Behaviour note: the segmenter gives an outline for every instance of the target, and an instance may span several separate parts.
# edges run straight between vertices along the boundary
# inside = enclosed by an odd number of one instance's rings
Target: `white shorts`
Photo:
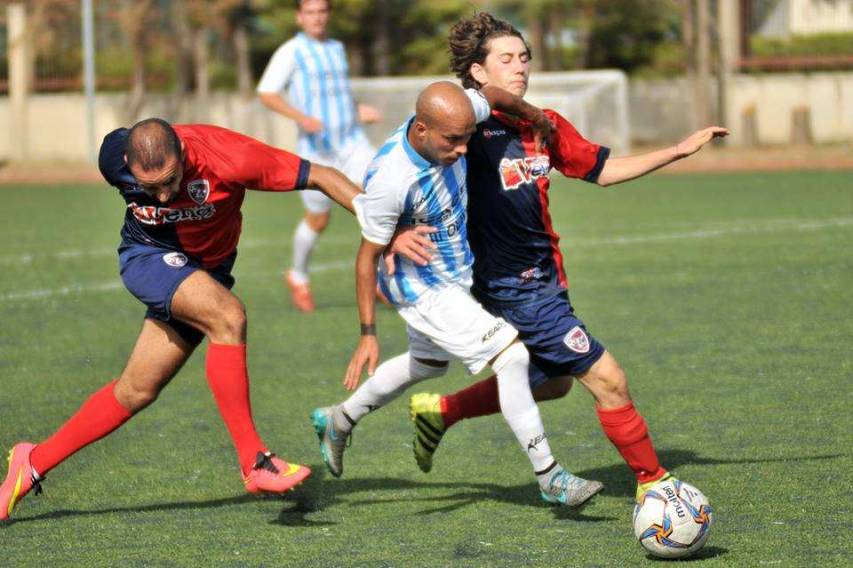
[[[301,155],[301,157],[313,163],[325,166],[333,167],[339,170],[357,185],[361,186],[368,166],[376,153],[376,149],[365,139],[359,143],[353,143],[334,153],[310,153]],[[326,213],[331,209],[333,201],[319,190],[304,190],[299,192],[301,196],[305,209],[313,213]]]
[[[414,304],[400,307],[398,312],[408,324],[409,350],[412,356],[421,359],[447,361],[453,356],[463,363],[471,374],[477,374],[494,358],[510,345],[517,336],[517,331],[503,319],[489,314],[471,295],[468,288],[458,285],[452,285],[426,292]]]

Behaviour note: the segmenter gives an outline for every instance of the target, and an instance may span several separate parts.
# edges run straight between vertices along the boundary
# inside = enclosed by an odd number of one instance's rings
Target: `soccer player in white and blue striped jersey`
[[[465,155],[469,138],[476,130],[476,124],[490,117],[491,108],[530,120],[539,135],[550,133],[550,124],[542,112],[506,91],[495,88],[465,91],[451,82],[435,82],[418,96],[416,112],[383,146],[367,170],[364,193],[353,200],[362,231],[362,240],[356,262],[356,286],[362,337],[347,370],[344,385],[355,393],[339,405],[313,410],[311,417],[324,459],[332,475],[341,476],[347,435],[361,418],[399,396],[406,388],[423,380],[446,374],[450,358],[460,359],[473,375],[489,365],[495,371],[502,413],[531,462],[543,492],[560,493],[552,502],[578,506],[600,490],[602,485],[566,474],[571,483],[551,488],[554,470],[564,471],[554,460],[528,380],[529,356],[515,329],[501,318],[490,315],[470,294],[473,257],[466,235],[467,199]],[[376,337],[374,292],[377,278],[377,262],[400,224],[431,227],[436,231],[429,235],[437,250],[434,261],[423,267],[401,257],[396,259],[396,269],[392,275],[383,264],[378,274],[381,289],[407,323],[409,350],[378,365],[379,345]],[[358,387],[364,365],[368,365],[368,380]]]
[[[298,128],[297,154],[312,162],[333,167],[341,171],[356,184],[361,184],[367,166],[376,152],[359,125],[381,120],[379,111],[367,105],[355,103],[351,92],[345,48],[341,42],[326,37],[331,8],[331,0],[296,0],[297,21],[303,31],[281,45],[272,56],[259,82],[257,89],[261,102],[275,112],[294,121]],[[294,233],[292,265],[286,275],[286,281],[291,290],[295,306],[303,312],[313,311],[314,303],[309,284],[308,268],[310,257],[320,235],[328,224],[332,202],[320,191],[300,191],[306,212]]]

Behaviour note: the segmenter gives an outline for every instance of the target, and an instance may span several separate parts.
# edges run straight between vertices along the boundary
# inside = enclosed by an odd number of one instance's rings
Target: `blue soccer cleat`
[[[335,406],[313,409],[310,418],[320,442],[320,450],[327,468],[333,476],[340,477],[343,472],[343,454],[350,435],[335,428],[334,419]]]
[[[546,487],[541,487],[541,497],[546,503],[554,505],[563,505],[571,507],[576,507],[586,502],[602,490],[604,486],[601,482],[583,479],[572,474],[559,466],[548,479]]]

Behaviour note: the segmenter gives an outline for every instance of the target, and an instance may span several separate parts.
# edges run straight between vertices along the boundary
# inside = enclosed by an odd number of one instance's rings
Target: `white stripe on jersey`
[[[287,91],[289,103],[305,114],[321,120],[325,129],[317,134],[308,134],[300,128],[297,152],[301,154],[334,152],[352,143],[366,139],[358,123],[348,77],[348,65],[343,44],[336,40],[317,41],[300,32],[293,38],[281,45],[270,60],[257,87],[258,93]]]
[[[465,181],[467,166],[464,156],[448,167],[432,164],[419,155],[408,142],[407,135],[410,119],[388,139],[369,166],[365,179],[365,193],[356,197],[354,203],[364,237],[372,242],[387,245],[398,225],[427,225],[439,229],[431,238],[438,248],[437,254],[429,265],[421,267],[399,256],[395,258],[396,270],[394,275],[387,275],[384,263],[380,263],[379,284],[383,292],[395,305],[413,304],[425,291],[452,283],[459,283],[470,287],[473,257],[467,241],[466,224],[467,191]]]

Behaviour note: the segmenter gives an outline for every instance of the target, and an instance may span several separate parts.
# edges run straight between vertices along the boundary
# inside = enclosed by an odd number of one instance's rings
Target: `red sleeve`
[[[552,110],[544,110],[546,116],[551,120],[556,128],[549,146],[549,150],[551,165],[567,177],[581,179],[591,182],[596,182],[610,153],[609,148],[593,143],[583,138],[570,122]]]
[[[269,191],[288,191],[296,189],[303,189],[307,186],[310,163],[297,155],[268,145],[248,136],[223,128],[206,125],[184,127],[197,135],[209,155],[216,162],[206,164],[212,170],[223,180],[242,185],[250,189]]]

